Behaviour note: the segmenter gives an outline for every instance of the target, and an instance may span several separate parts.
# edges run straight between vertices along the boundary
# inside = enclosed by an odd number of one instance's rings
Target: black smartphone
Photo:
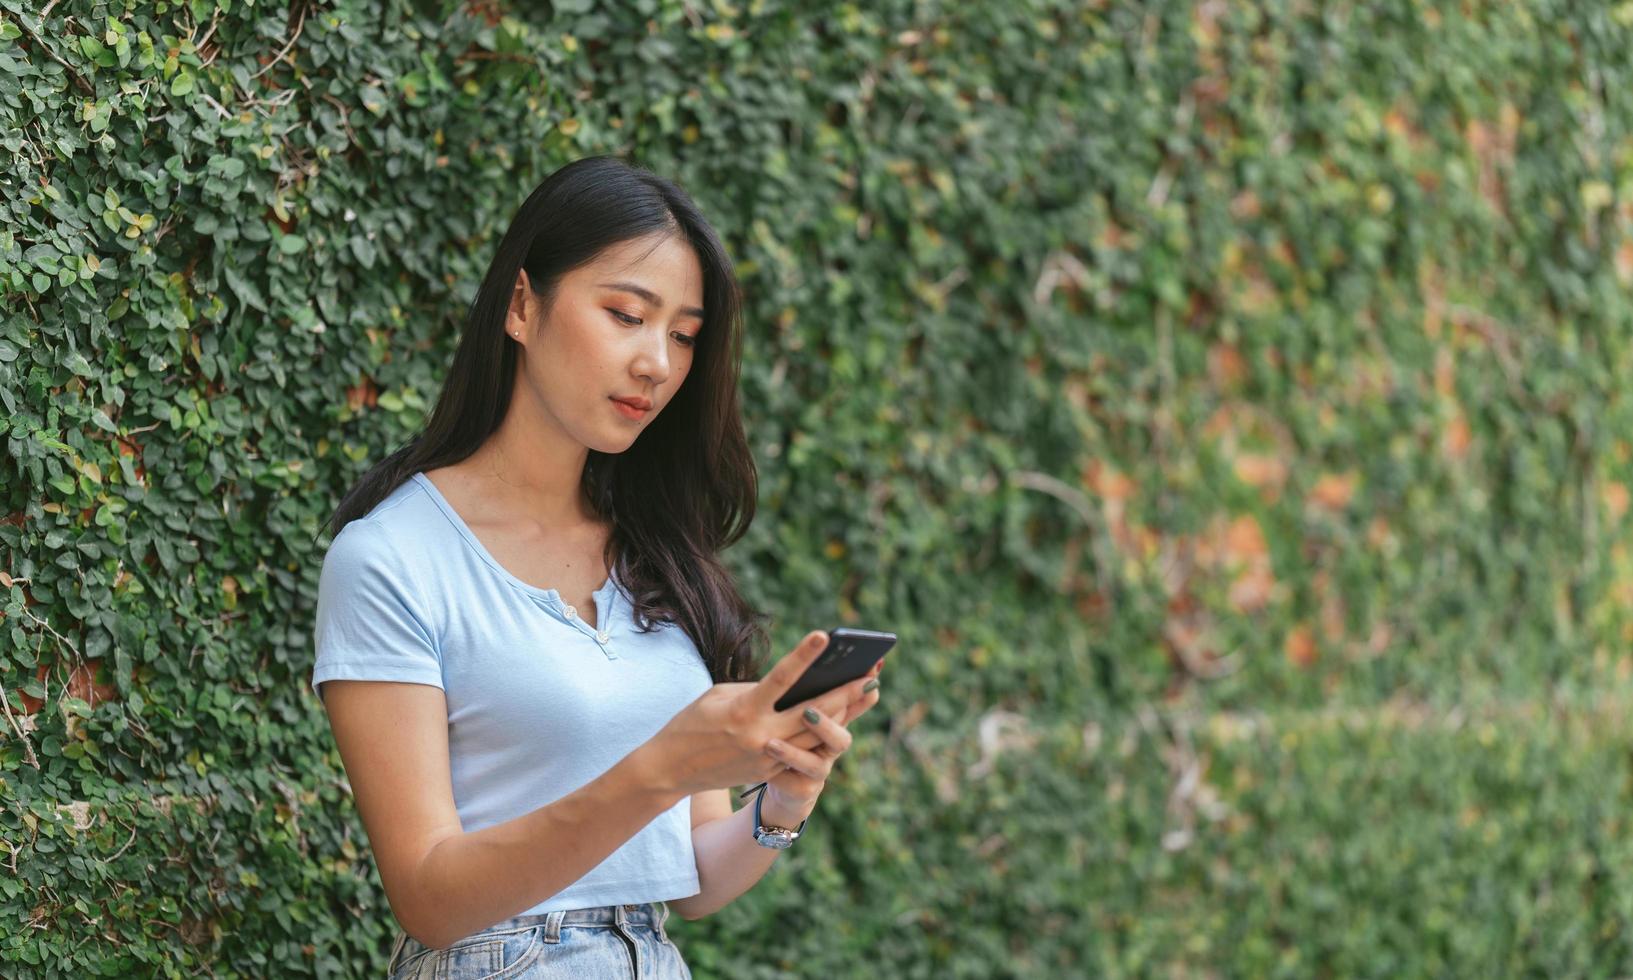
[[[826,648],[798,680],[774,705],[776,710],[782,711],[863,676],[894,646],[898,638],[894,633],[839,627],[828,631],[829,639]]]

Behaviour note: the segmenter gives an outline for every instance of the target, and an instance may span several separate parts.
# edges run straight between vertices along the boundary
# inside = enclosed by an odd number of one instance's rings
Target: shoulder
[[[334,536],[323,558],[324,577],[361,578],[416,581],[421,577],[420,568],[428,558],[425,545],[436,516],[420,487],[410,477],[367,513],[349,522]]]
[[[335,537],[323,559],[317,593],[317,626],[320,636],[328,629],[365,631],[373,637],[395,626],[405,634],[424,639],[438,635],[436,608],[425,589],[429,577],[411,549],[402,549],[396,535],[382,522],[372,518],[360,518],[346,524]]]
[[[353,589],[384,581],[391,582],[405,577],[407,573],[403,559],[393,542],[393,534],[375,518],[358,518],[346,524],[331,542],[322,560],[322,589],[326,592],[336,589]]]
[[[410,476],[365,514],[347,523],[333,538],[327,554],[350,559],[378,558],[399,560],[414,553],[413,543],[422,539],[438,515],[421,486]]]

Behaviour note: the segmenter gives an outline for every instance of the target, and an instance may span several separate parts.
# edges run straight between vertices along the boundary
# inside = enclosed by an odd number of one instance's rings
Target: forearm
[[[684,918],[693,919],[713,913],[733,901],[760,880],[782,850],[762,846],[753,839],[755,806],[752,798],[733,814],[695,827],[692,836],[700,886],[699,894],[666,903]],[[814,809],[815,801],[800,809],[781,810],[768,797],[762,808],[761,819],[767,826],[798,827]]]
[[[428,852],[414,877],[413,900],[398,916],[406,931],[427,946],[439,948],[524,911],[576,882],[685,794],[671,787],[661,762],[643,745],[597,778],[561,798],[510,821],[443,840]]]

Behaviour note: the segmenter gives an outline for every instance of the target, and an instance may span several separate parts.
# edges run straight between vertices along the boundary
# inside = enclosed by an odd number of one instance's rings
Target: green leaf
[[[373,244],[369,241],[365,235],[358,234],[350,237],[348,244],[353,254],[365,269],[373,268],[376,260],[376,251]]]
[[[361,90],[359,97],[362,104],[366,110],[377,116],[383,116],[386,110],[386,106],[382,90],[373,86],[367,86]]]
[[[268,311],[269,307],[259,291],[252,283],[241,277],[231,266],[223,269],[228,286],[241,302],[264,312]]]
[[[88,378],[95,377],[96,373],[83,355],[74,351],[63,359],[62,364],[78,376]]]

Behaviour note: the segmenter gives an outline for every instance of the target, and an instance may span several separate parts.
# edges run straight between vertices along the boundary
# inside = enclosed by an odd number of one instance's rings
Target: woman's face
[[[623,453],[679,390],[691,367],[698,334],[702,327],[703,283],[701,266],[692,249],[680,235],[657,234],[606,248],[594,261],[564,275],[548,312],[519,278],[518,287],[526,290],[526,311],[520,316],[521,294],[514,296],[505,329],[521,347],[517,395],[533,398],[548,416],[583,445],[604,453]],[[644,412],[628,409],[615,399],[631,399],[649,406]]]

